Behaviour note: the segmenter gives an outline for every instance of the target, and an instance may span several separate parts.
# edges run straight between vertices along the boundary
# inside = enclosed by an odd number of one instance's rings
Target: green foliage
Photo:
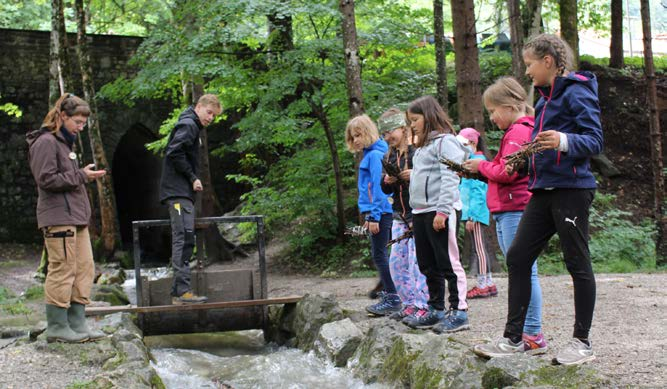
[[[0,4],[0,28],[27,29],[31,29],[50,30],[50,0],[34,0],[30,1],[16,0],[3,0]]]
[[[635,56],[631,57],[624,57],[624,61],[625,67],[634,70],[639,70],[643,71],[644,67],[644,60],[643,56]],[[667,56],[654,56],[654,65],[656,73],[667,73]],[[583,55],[579,57],[581,61],[585,61],[595,65],[604,66],[609,66],[609,58],[598,58],[588,55]]]
[[[343,243],[336,235],[336,186],[332,163],[332,152],[324,133],[331,130],[339,159],[345,193],[344,204],[348,221],[355,217],[356,192],[353,159],[345,150],[343,129],[349,117],[341,33],[341,18],[337,3],[330,0],[311,0],[307,2],[292,0],[244,0],[236,1],[213,0],[206,2],[170,2],[168,12],[155,12],[159,20],[147,27],[148,35],[132,62],[140,70],[134,78],[122,78],[102,88],[101,94],[107,99],[128,104],[144,98],[169,99],[177,107],[161,126],[160,133],[165,137],[147,146],[157,153],[165,147],[166,139],[183,107],[182,85],[193,82],[202,84],[207,92],[217,94],[230,118],[235,140],[211,151],[213,158],[233,153],[240,156],[239,171],[229,173],[225,178],[252,188],[242,196],[242,214],[264,214],[268,236],[279,230],[289,232],[282,238],[290,245],[289,265],[297,269],[335,276],[344,271],[362,275],[372,271],[368,259],[368,242],[350,241]],[[365,111],[374,118],[391,106],[402,105],[421,95],[435,93],[434,45],[421,44],[432,31],[432,3],[421,7],[406,1],[368,0],[355,4],[356,21],[361,61]],[[511,57],[507,52],[480,53],[482,90],[500,76],[511,74]],[[267,15],[291,19],[293,47],[273,46],[280,41],[279,30],[267,34]],[[456,89],[453,52],[447,55],[450,113],[456,112]],[[503,132],[492,130],[491,123],[487,121],[489,148],[496,149]],[[253,222],[239,226],[244,241],[253,241],[256,231]],[[626,227],[619,224],[612,229],[617,232]],[[614,221],[622,216],[607,212]],[[599,18],[589,24],[601,24]]]
[[[44,297],[44,289],[43,285],[39,284],[41,285],[34,285],[30,287],[24,292],[23,297],[27,300],[35,300],[40,299]]]
[[[614,195],[597,193],[590,212],[590,223],[591,231],[589,245],[593,267],[596,272],[629,272],[633,271],[655,269],[656,263],[656,257],[654,237],[655,233],[655,227],[650,220],[644,220],[635,225],[630,219],[631,214],[616,208]],[[560,274],[566,272],[558,237],[554,236],[549,243],[547,249],[539,258],[540,272],[544,274]]]
[[[12,103],[7,103],[0,105],[0,112],[4,112],[6,114],[11,117],[14,117],[15,119],[19,119],[22,117],[23,113],[19,106],[16,105]]]
[[[0,286],[0,303],[4,302],[5,301],[14,296],[11,292],[10,290],[5,287]]]

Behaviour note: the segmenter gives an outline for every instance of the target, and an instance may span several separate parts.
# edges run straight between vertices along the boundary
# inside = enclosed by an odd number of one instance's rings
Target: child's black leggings
[[[508,316],[504,336],[514,341],[520,340],[531,295],[531,267],[554,233],[558,233],[566,267],[572,277],[574,286],[575,321],[573,337],[587,339],[592,321],[596,295],[596,285],[592,269],[588,244],[589,232],[589,210],[595,193],[594,189],[553,189],[553,190],[536,190],[525,209],[516,234],[507,254],[507,261],[509,276]]]

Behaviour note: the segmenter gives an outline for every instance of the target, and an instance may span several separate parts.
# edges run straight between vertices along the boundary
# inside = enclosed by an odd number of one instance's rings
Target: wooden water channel
[[[264,329],[268,326],[268,305],[279,304],[294,304],[300,300],[301,296],[267,298],[267,283],[264,228],[263,216],[200,217],[195,220],[198,236],[203,236],[203,230],[211,224],[253,222],[257,224],[257,246],[258,264],[257,268],[226,270],[206,270],[202,267],[204,251],[203,239],[197,239],[197,256],[198,266],[192,271],[191,280],[192,289],[196,294],[208,296],[208,302],[203,304],[171,305],[171,288],[173,277],[151,280],[141,274],[141,246],[139,236],[139,229],[171,225],[169,220],[155,220],[133,221],[133,230],[134,260],[137,302],[137,306],[91,307],[86,309],[86,315],[101,315],[119,312],[133,312],[138,314],[138,322],[145,336],[155,335]]]

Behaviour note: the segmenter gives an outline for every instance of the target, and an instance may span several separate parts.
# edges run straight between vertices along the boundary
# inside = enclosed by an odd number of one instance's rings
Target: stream
[[[319,358],[312,352],[307,353],[298,349],[266,344],[261,329],[235,332],[155,336],[145,337],[144,341],[153,356],[152,364],[168,389],[221,388],[287,388],[291,389],[358,388],[381,389],[387,387],[379,384],[366,385],[349,371],[343,368],[337,368],[329,361]],[[122,287],[132,303],[136,304],[136,295],[134,278],[129,278]],[[149,270],[149,278],[158,278],[166,274],[166,268]]]

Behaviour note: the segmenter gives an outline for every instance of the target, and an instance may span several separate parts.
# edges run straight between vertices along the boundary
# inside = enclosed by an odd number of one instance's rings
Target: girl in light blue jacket
[[[467,291],[467,299],[484,298],[498,295],[497,288],[493,282],[490,268],[486,232],[489,224],[490,214],[486,201],[488,184],[478,179],[465,177],[461,179],[460,190],[463,205],[462,212],[462,218],[465,222],[465,228],[472,238],[472,255],[477,258],[477,285]],[[459,132],[458,138],[471,147],[475,152],[469,159],[475,159],[488,160],[479,146],[480,138],[480,133],[472,128],[465,128]]]

